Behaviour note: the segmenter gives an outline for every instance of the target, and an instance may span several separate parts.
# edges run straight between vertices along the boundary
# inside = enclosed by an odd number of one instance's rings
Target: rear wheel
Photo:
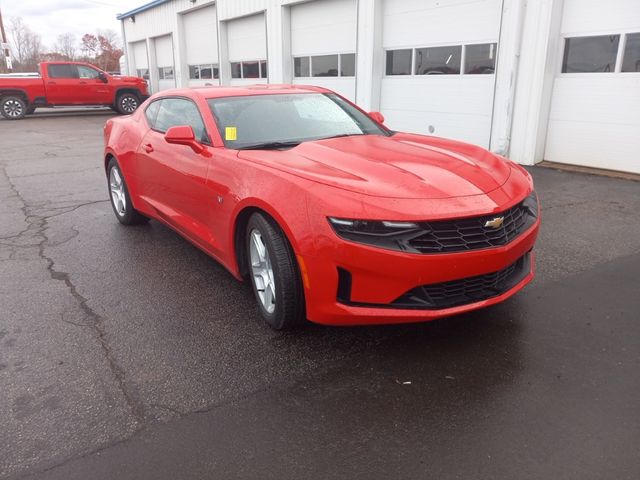
[[[119,222],[125,225],[134,225],[147,222],[149,219],[137,211],[133,206],[124,177],[115,159],[113,157],[109,162],[107,166],[109,191],[113,210]]]
[[[252,286],[261,314],[269,326],[276,330],[291,329],[304,321],[304,293],[294,252],[281,229],[271,218],[259,213],[254,213],[249,219],[246,232],[246,248]]]
[[[5,118],[9,120],[18,120],[23,118],[27,113],[27,105],[24,99],[20,97],[16,96],[5,96],[0,101],[0,114]]]
[[[140,104],[138,96],[132,93],[123,93],[118,95],[115,107],[118,112],[124,115],[130,114],[134,113]]]

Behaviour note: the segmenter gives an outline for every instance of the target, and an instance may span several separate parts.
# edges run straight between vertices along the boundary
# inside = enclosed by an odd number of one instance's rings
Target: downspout
[[[511,135],[513,126],[513,113],[516,94],[518,74],[521,52],[526,9],[526,0],[514,0],[517,9],[515,14],[516,20],[516,41],[514,54],[515,60],[511,71],[509,89],[507,99],[506,123],[506,128],[502,136],[499,141],[498,147],[496,153],[503,156],[508,156],[510,148]],[[502,42],[502,28],[499,41]]]

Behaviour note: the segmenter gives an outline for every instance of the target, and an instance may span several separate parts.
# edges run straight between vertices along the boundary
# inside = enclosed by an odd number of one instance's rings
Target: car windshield
[[[377,124],[365,114],[335,94],[307,93],[277,94],[254,95],[211,99],[208,102],[226,147],[238,149],[281,148],[293,147],[302,142],[342,136],[363,135],[389,135],[389,132]]]

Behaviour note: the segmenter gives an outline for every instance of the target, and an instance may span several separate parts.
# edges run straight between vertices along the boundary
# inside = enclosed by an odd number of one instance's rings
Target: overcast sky
[[[0,0],[0,8],[4,17],[5,29],[8,25],[8,17],[21,16],[31,29],[41,35],[43,43],[49,48],[53,45],[60,34],[68,32],[74,33],[79,38],[86,33],[94,33],[99,29],[112,29],[117,33],[119,38],[121,34],[120,22],[116,20],[116,15],[131,10],[149,2],[151,0]]]

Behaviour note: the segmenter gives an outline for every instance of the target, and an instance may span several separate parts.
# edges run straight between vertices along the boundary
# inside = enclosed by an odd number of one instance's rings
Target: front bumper
[[[458,314],[502,302],[520,290],[533,279],[535,272],[535,256],[532,250],[538,233],[540,222],[539,218],[535,224],[505,246],[455,253],[424,255],[391,251],[345,241],[336,236],[331,245],[326,245],[314,256],[303,257],[305,276],[305,293],[307,305],[307,317],[317,323],[332,325],[384,324],[426,321]],[[505,288],[495,295],[481,300],[450,306],[430,308],[426,306],[406,308],[399,299],[417,287],[482,276],[504,270],[524,258],[529,265],[513,282],[505,284]],[[341,272],[348,271],[350,278],[348,299],[344,294],[344,278],[340,279]]]

